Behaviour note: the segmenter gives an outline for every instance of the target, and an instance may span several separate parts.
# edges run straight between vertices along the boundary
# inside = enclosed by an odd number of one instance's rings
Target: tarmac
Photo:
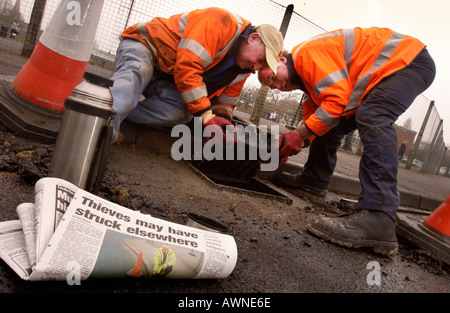
[[[420,173],[420,169],[416,168],[406,169],[404,164],[400,162],[399,166],[398,181],[401,203],[402,206],[417,208],[432,211],[450,195],[450,177]],[[360,156],[343,150],[339,150],[336,168],[328,190],[356,196],[361,192],[358,176],[358,171]],[[26,62],[27,58],[22,57],[15,52],[11,53],[0,50],[0,80],[5,80],[11,82]],[[289,171],[295,173],[300,172],[306,162],[308,154],[308,149],[304,149],[301,153],[290,158],[286,164],[279,170],[265,175],[265,178],[270,179],[280,171]],[[133,134],[136,145],[141,145],[150,149],[160,149],[150,146],[154,143],[155,139],[147,136],[141,136],[138,134],[147,134],[149,127],[141,126],[137,126]],[[248,120],[248,114],[237,111],[237,116],[243,120]],[[259,125],[273,125],[274,123],[268,120],[262,119]],[[280,124],[280,132],[287,130],[284,126]],[[103,69],[96,67],[92,71],[98,72]],[[90,64],[87,71],[91,70]]]
[[[405,164],[399,163],[398,186],[400,198],[400,206],[397,211],[397,233],[401,235],[428,252],[434,257],[450,265],[450,244],[449,237],[439,232],[430,231],[423,227],[425,219],[442,204],[450,197],[450,177],[421,173],[418,168],[406,169]],[[339,201],[346,200],[349,205],[356,202],[361,191],[361,187],[358,177],[358,166],[361,156],[339,149],[337,153],[338,162],[335,171],[332,176],[328,190],[327,201]],[[127,145],[143,147],[153,153],[170,155],[172,145],[175,140],[167,130],[156,129],[140,125],[136,125],[126,122],[122,124],[121,131],[124,136],[123,141]],[[254,177],[278,186],[276,177],[280,172],[301,173],[307,160],[309,149],[306,149],[297,155],[289,159],[283,166],[272,172],[258,172]],[[288,188],[287,191],[296,192]]]
[[[198,287],[184,283],[176,289],[174,285],[169,283],[157,288],[163,292],[167,290],[202,292],[211,289],[215,292],[222,289],[226,291],[238,289],[242,291],[253,290],[270,292],[272,284],[285,288],[276,291],[320,290],[364,292],[371,289],[364,282],[356,286],[352,279],[343,280],[342,273],[349,273],[356,276],[354,264],[373,260],[374,256],[370,253],[342,250],[307,235],[304,230],[304,220],[296,215],[309,215],[311,210],[315,213],[314,204],[305,199],[293,199],[303,204],[299,206],[286,206],[282,204],[274,206],[274,210],[279,207],[283,209],[274,213],[266,208],[275,202],[262,200],[254,202],[259,206],[244,207],[250,202],[246,199],[238,209],[216,208],[224,215],[233,215],[236,220],[233,227],[240,247],[241,254],[240,267],[232,278],[220,284],[205,282],[195,282]],[[437,175],[422,174],[418,169],[407,170],[400,164],[398,183],[402,207],[430,212],[440,205],[450,193],[450,178]],[[437,276],[424,270],[416,270],[416,265],[404,260],[402,254],[384,266],[383,274],[388,282],[386,291],[428,290],[419,287],[423,285],[432,285],[438,280],[438,289],[447,292],[447,277]],[[343,198],[356,199],[361,189],[358,178],[358,167],[360,156],[339,149],[337,166],[332,178],[327,199],[333,198],[338,200]],[[121,130],[124,135],[124,146],[140,147],[156,155],[169,153],[175,138],[169,137],[171,132],[125,122]],[[270,263],[267,258],[273,255],[277,260],[277,255],[270,253],[272,244],[262,245],[272,233],[266,228],[271,218],[276,215],[277,219],[273,227],[282,237],[281,244],[291,256],[302,265],[286,272],[282,279],[274,272],[268,271],[263,267]],[[0,52],[0,80],[12,81],[26,61],[25,58]],[[304,149],[301,153],[293,157],[281,168],[273,172],[260,172],[257,177],[271,182],[281,170],[296,173],[302,170],[308,155],[308,149]],[[4,281],[8,283],[4,286],[5,290],[19,290],[23,288],[34,288],[17,280],[15,276],[6,272]],[[180,198],[180,206],[188,206],[189,202],[197,211],[199,202],[196,195],[184,200]],[[308,278],[300,281],[306,286],[293,285],[287,277],[298,277],[304,273]],[[170,216],[174,216],[172,204],[174,199],[161,200],[161,207],[168,203]],[[125,148],[119,163],[124,166],[130,156]],[[110,288],[116,292],[131,289],[129,285],[117,287],[113,284]],[[326,276],[326,289],[315,277],[322,274]],[[258,240],[266,251],[253,248]],[[252,262],[260,252],[264,255],[259,262]],[[58,289],[59,285],[49,285],[48,290]],[[174,172],[180,171],[179,176],[183,176],[185,170],[177,168]],[[287,219],[286,223],[278,222],[280,216]],[[157,177],[158,181],[165,181],[170,177]],[[293,252],[287,241],[297,247]],[[147,291],[153,291],[151,284],[145,287]],[[178,184],[182,186],[185,181],[181,180]],[[167,188],[178,188],[176,184]],[[421,276],[413,276],[417,271]],[[262,125],[267,121],[263,120],[259,123]],[[97,287],[103,291],[105,286]],[[266,275],[254,275],[260,272]],[[295,231],[290,232],[295,225]],[[443,259],[440,254],[437,259]],[[267,215],[258,215],[262,212]],[[162,160],[156,156],[157,161]]]
[[[450,242],[449,237],[424,227],[424,222],[429,215],[445,202],[448,203],[450,198],[450,177],[421,173],[418,168],[406,169],[405,164],[399,163],[398,186],[400,198],[400,204],[396,216],[397,233],[428,252],[435,258],[450,265]],[[349,206],[356,202],[361,191],[361,187],[358,176],[358,166],[361,156],[339,149],[337,153],[337,165],[328,189],[327,201],[347,201]],[[170,155],[170,150],[175,139],[170,137],[170,131],[157,129],[140,125],[135,125],[126,122],[122,124],[121,131],[124,136],[123,141],[127,145],[143,147],[153,153]],[[272,172],[258,172],[255,177],[271,184],[277,185],[276,177],[280,172],[301,173],[307,160],[309,149],[306,149],[297,155],[289,159],[283,166]],[[286,189],[295,194],[294,190]],[[314,201],[310,197],[308,201]]]

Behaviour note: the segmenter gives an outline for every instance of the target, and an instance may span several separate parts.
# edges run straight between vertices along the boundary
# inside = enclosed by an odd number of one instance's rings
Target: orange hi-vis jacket
[[[317,136],[322,136],[339,123],[342,116],[355,115],[359,105],[363,102],[369,91],[373,89],[382,79],[405,67],[426,47],[422,42],[415,38],[395,32],[389,29],[372,27],[368,28],[341,29],[316,36],[294,47],[291,53],[293,58],[295,70],[302,80],[311,99],[303,103],[304,114],[303,119],[309,129]]]
[[[168,18],[156,17],[149,22],[136,24],[128,28],[122,33],[122,37],[138,40],[149,48],[155,58],[155,63],[161,71],[173,76],[176,86],[190,113],[198,115],[211,108],[216,113],[226,114],[232,119],[234,109],[244,84],[250,73],[239,74],[234,80],[209,95],[202,77],[203,73],[212,68],[220,62],[230,50],[241,34],[251,23],[239,16],[220,8],[208,8],[175,15]],[[209,102],[214,98],[214,103]]]

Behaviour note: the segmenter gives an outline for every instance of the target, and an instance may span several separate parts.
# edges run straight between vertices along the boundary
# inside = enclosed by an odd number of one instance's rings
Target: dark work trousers
[[[337,150],[345,134],[357,129],[364,149],[359,166],[359,178],[362,189],[356,209],[381,210],[395,220],[396,211],[400,203],[397,184],[398,160],[396,131],[394,125],[399,116],[407,110],[417,96],[429,87],[435,78],[435,63],[425,48],[416,57],[408,66],[383,79],[380,83],[369,92],[364,102],[360,104],[355,115],[346,118],[342,118],[341,123],[321,137],[317,137],[310,146],[309,156],[302,175],[302,181],[322,189],[327,189],[336,165]]]

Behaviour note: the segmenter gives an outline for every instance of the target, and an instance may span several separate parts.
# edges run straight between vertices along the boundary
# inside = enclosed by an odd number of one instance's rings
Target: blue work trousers
[[[378,210],[383,211],[395,220],[395,215],[400,203],[397,184],[398,162],[397,134],[394,125],[399,116],[407,110],[417,96],[429,87],[434,79],[436,70],[434,62],[425,48],[408,66],[383,79],[379,84],[370,91],[364,102],[360,104],[355,115],[348,118],[343,118],[340,124],[321,137],[317,137],[310,146],[309,156],[302,175],[304,180],[312,185],[322,189],[327,189],[336,165],[337,151],[342,139],[347,133],[357,129],[364,149],[359,166],[359,178],[362,189],[356,209]]]
[[[189,112],[173,81],[166,80],[158,78],[158,71],[154,65],[154,59],[150,50],[144,45],[136,40],[128,39],[123,39],[118,48],[116,58],[116,70],[112,78],[114,84],[110,89],[113,99],[113,108],[115,112],[115,119],[113,124],[114,132],[113,138],[116,140],[121,123],[125,119],[137,124],[141,124],[164,127],[172,127],[179,124],[186,124],[194,117]],[[141,96],[144,93],[146,97]]]

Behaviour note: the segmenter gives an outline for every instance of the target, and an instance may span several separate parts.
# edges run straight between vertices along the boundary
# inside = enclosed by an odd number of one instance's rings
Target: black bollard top
[[[83,76],[84,79],[89,82],[96,85],[109,88],[113,86],[113,81],[109,79],[92,73],[86,72],[85,72]]]

